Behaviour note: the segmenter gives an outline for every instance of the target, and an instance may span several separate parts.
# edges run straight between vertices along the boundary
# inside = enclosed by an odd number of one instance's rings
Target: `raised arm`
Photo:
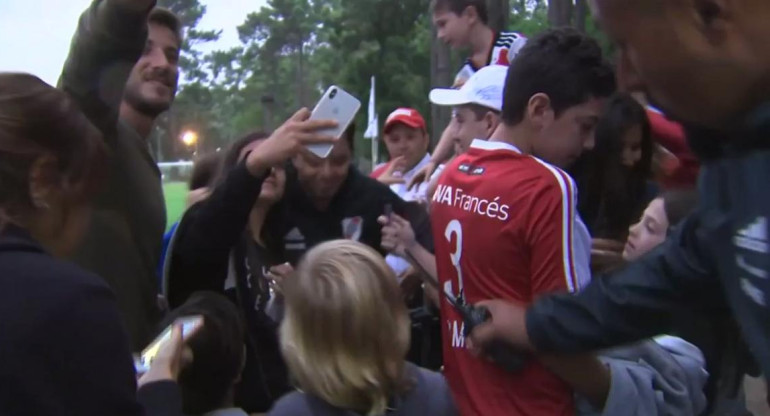
[[[156,0],[95,0],[87,10],[82,14],[59,80],[59,87],[75,99],[92,122],[104,131],[114,128],[125,85],[131,70],[143,52],[147,37],[147,19],[150,12],[155,5]]]

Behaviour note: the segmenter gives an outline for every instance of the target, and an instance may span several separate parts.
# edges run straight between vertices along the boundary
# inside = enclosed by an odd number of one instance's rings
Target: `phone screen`
[[[155,338],[142,352],[139,358],[135,360],[135,365],[137,372],[142,373],[147,371],[160,350],[166,342],[170,340],[173,325],[170,325],[164,329],[162,333]],[[203,317],[199,315],[180,318],[175,324],[182,324],[182,336],[186,341],[203,323]]]

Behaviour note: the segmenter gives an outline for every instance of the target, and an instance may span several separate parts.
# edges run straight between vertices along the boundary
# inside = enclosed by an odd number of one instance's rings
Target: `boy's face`
[[[470,23],[465,13],[458,15],[451,11],[443,9],[438,9],[433,12],[432,19],[437,31],[437,35],[438,39],[455,49],[463,48],[467,46],[468,42],[470,27]]]
[[[403,157],[406,170],[410,170],[420,162],[425,156],[429,142],[427,133],[422,128],[413,128],[401,123],[398,123],[391,127],[384,136],[384,141],[390,157],[392,159],[399,157]]]
[[[536,119],[534,124],[539,130],[538,137],[534,140],[533,149],[534,155],[556,166],[565,169],[572,165],[585,150],[590,150],[594,145],[594,138],[596,126],[602,114],[606,98],[592,98],[585,102],[567,109],[557,116],[549,104],[541,113],[534,116]]]
[[[479,139],[484,140],[488,139],[495,127],[494,122],[490,117],[498,117],[490,113],[484,117],[479,118],[473,110],[467,106],[459,106],[454,108],[453,113],[453,133],[455,144],[455,153],[460,154],[465,153],[474,139]]]

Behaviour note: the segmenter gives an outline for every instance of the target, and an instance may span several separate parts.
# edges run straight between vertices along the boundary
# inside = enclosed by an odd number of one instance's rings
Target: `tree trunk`
[[[553,27],[569,26],[571,24],[572,10],[572,0],[548,0],[548,18],[549,24]]]
[[[575,0],[575,27],[580,31],[584,32],[586,27],[586,20],[588,17],[588,7],[587,0]]]
[[[433,32],[431,48],[431,83],[432,87],[441,87],[445,88],[452,85],[451,63],[449,46],[437,39],[435,27],[431,32]],[[432,133],[431,141],[434,147],[440,138],[443,131],[450,121],[451,113],[451,109],[447,107],[433,105],[431,111],[431,121]]]
[[[511,8],[510,7],[510,0],[487,0],[488,10],[489,26],[496,32],[505,31],[507,28]]]

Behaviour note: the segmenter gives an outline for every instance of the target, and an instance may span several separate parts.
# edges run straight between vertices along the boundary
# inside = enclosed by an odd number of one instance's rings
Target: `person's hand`
[[[421,168],[417,171],[407,185],[407,189],[410,190],[424,182],[429,182],[431,177],[437,166],[437,164],[432,160],[427,163]]]
[[[383,226],[381,231],[382,237],[381,245],[386,251],[404,258],[406,258],[405,251],[413,247],[417,244],[416,237],[411,225],[407,220],[394,213],[389,218],[386,216],[380,216],[377,222]]]
[[[404,183],[405,181],[402,176],[405,169],[405,158],[402,156],[400,156],[395,158],[390,161],[387,168],[380,176],[376,178],[378,181],[387,185],[400,184]]]
[[[185,346],[182,333],[182,325],[175,323],[172,328],[171,335],[168,341],[164,343],[153,360],[148,371],[141,376],[138,381],[138,386],[140,387],[153,382],[167,380],[176,381],[182,369],[193,360],[191,349]],[[199,325],[193,332],[197,331],[200,327]]]
[[[319,130],[337,127],[337,122],[333,120],[309,120],[311,113],[308,109],[304,108],[297,112],[275,131],[261,144],[254,149],[248,156],[246,160],[246,165],[249,171],[255,176],[270,168],[282,165],[285,161],[294,156],[302,149],[308,145],[317,144],[334,143],[337,138],[319,133]]]
[[[294,271],[294,270],[290,263],[286,263],[271,267],[268,272],[267,276],[270,282],[271,287],[272,287],[276,294],[281,295],[283,294],[283,285],[285,281]]]
[[[485,307],[491,316],[489,320],[475,327],[468,338],[468,345],[472,352],[477,355],[481,355],[486,346],[491,342],[497,340],[504,342],[524,350],[532,350],[526,328],[526,321],[525,319],[526,309],[522,306],[502,300],[481,301],[473,306],[479,307]]]
[[[210,196],[212,190],[208,187],[204,187],[190,191],[187,196],[187,208],[197,203],[206,199]]]
[[[620,265],[623,261],[622,255],[624,248],[624,243],[615,240],[603,239],[592,239],[591,258],[591,269],[600,272]]]

